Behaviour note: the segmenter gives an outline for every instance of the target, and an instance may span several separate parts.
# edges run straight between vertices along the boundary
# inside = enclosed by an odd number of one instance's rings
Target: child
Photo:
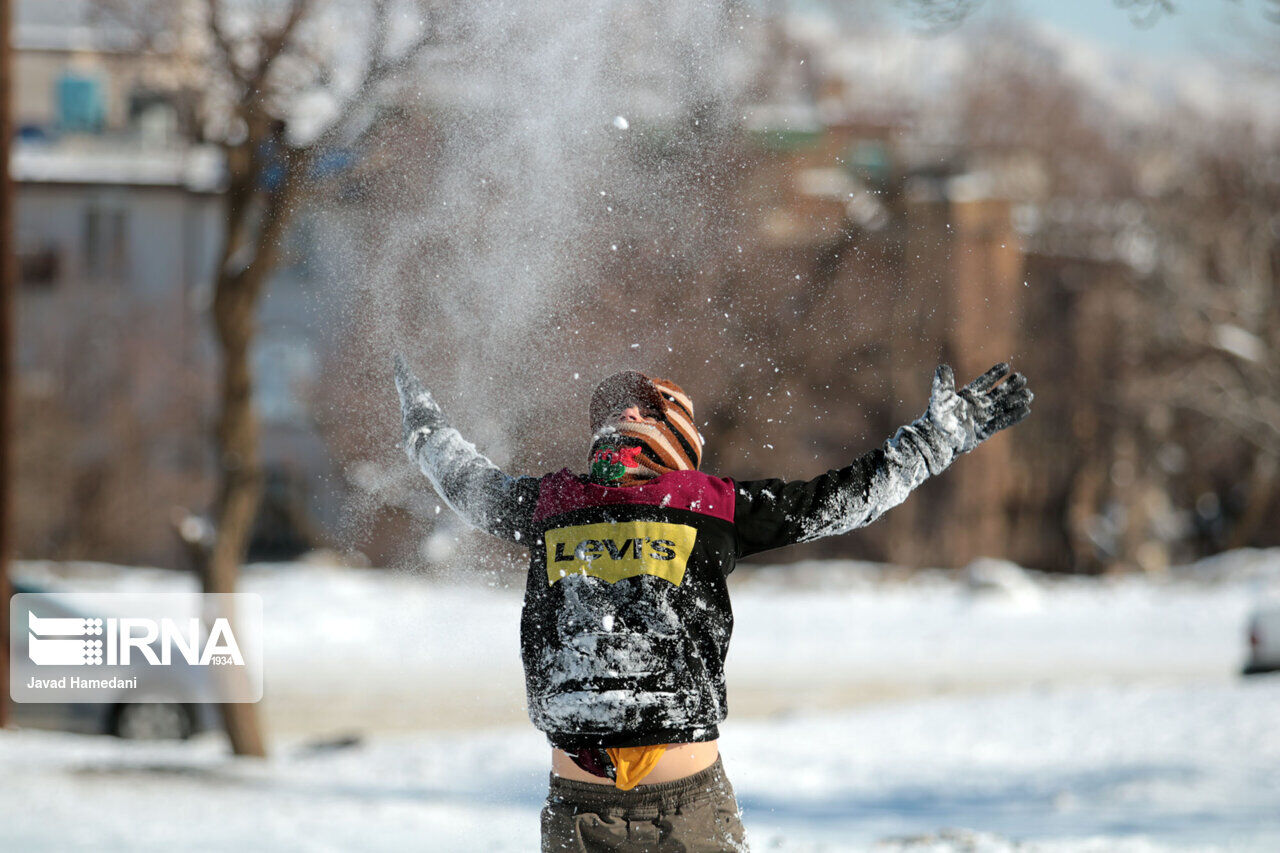
[[[727,716],[723,667],[733,624],[725,578],[741,557],[845,532],[869,524],[961,454],[1028,415],[1032,397],[1024,377],[1001,363],[958,392],[949,366],[936,369],[928,410],[876,450],[810,481],[735,481],[699,472],[703,445],[688,396],[672,382],[627,370],[604,379],[591,398],[590,473],[514,477],[503,473],[452,428],[431,396],[397,356],[396,382],[402,406],[405,448],[449,506],[474,527],[525,545],[531,556],[521,621],[521,647],[530,717],[553,746],[550,792],[541,816],[543,851],[745,850],[736,801],[718,755],[718,724]]]

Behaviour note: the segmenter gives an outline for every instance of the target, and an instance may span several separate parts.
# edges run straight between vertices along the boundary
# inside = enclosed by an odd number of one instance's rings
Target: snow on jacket
[[[841,533],[869,524],[950,463],[958,451],[952,438],[926,417],[902,428],[888,442],[846,466],[806,481],[759,480],[737,482],[696,471],[672,471],[637,487],[604,486],[565,470],[540,477],[513,477],[503,473],[450,426],[427,391],[415,399],[416,425],[406,430],[406,450],[449,506],[473,526],[528,547],[530,558],[521,622],[521,643],[530,719],[559,748],[635,746],[713,740],[726,713],[724,663],[734,622],[725,579],[740,557]]]

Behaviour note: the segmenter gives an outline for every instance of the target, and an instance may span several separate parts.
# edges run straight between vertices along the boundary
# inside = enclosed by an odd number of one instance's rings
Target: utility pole
[[[8,724],[10,696],[9,677],[9,614],[10,608],[9,555],[12,547],[11,504],[12,456],[11,452],[15,371],[14,366],[14,304],[17,285],[17,270],[13,216],[13,185],[10,169],[10,156],[13,138],[12,106],[13,88],[11,39],[12,33],[12,0],[0,0],[0,729]]]

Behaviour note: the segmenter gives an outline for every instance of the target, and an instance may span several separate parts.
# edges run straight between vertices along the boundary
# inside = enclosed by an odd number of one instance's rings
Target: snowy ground
[[[1280,850],[1280,678],[1238,679],[1247,609],[1280,581],[1280,553],[1236,553],[1169,580],[1051,582],[1014,572],[988,571],[982,583],[957,583],[932,574],[897,582],[876,567],[819,563],[733,582],[737,625],[729,669],[732,711],[721,744],[754,850],[1067,851]],[[177,745],[140,744],[35,731],[0,732],[0,850],[345,849],[533,850],[547,773],[546,744],[520,717],[516,629],[519,597],[511,590],[442,588],[401,576],[290,565],[250,571],[245,588],[263,595],[268,625],[267,708],[275,755],[266,763],[230,760],[217,736]],[[182,582],[160,573],[26,564],[19,573],[55,586],[160,589]],[[318,737],[355,729],[362,712],[376,707],[355,746],[323,748]]]

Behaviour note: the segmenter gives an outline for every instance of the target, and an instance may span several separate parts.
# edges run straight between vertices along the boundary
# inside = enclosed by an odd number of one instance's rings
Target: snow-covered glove
[[[401,354],[397,353],[394,359],[395,381],[401,404],[403,429],[402,438],[405,451],[411,460],[418,461],[418,453],[424,441],[434,432],[449,426],[442,411],[431,395],[414,374]]]
[[[985,439],[1027,416],[1032,398],[1024,375],[1010,372],[1009,364],[999,364],[965,387],[957,391],[951,367],[941,365],[935,373],[931,398],[925,414],[898,429],[881,447],[865,454],[851,464],[808,481],[767,480],[738,482],[735,524],[744,540],[743,554],[751,554],[786,545],[844,533],[869,524],[900,503],[931,476],[939,474],[960,454],[970,451]]]
[[[483,531],[518,541],[527,531],[522,512],[531,508],[536,500],[538,479],[529,477],[516,478],[506,475],[451,426],[432,396],[412,372],[403,356],[397,353],[395,357],[395,381],[402,409],[404,449],[409,458],[427,477],[444,502],[469,524]]]
[[[1019,373],[1011,373],[1008,363],[1000,363],[961,389],[956,390],[953,370],[947,365],[939,365],[934,376],[930,401],[926,413],[912,424],[924,440],[918,443],[930,473],[936,476],[960,454],[968,452],[997,432],[1017,423],[1027,416],[1034,396],[1027,387],[1026,377]]]

